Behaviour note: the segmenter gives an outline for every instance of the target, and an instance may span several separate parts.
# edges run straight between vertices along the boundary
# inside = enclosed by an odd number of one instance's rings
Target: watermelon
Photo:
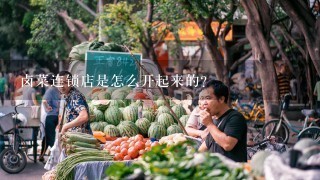
[[[156,122],[152,122],[149,128],[149,129],[156,125],[162,125],[160,123]]]
[[[143,101],[142,100],[138,100],[134,102],[129,105],[134,106],[140,107],[138,106],[143,106]]]
[[[103,132],[107,135],[105,136],[118,137],[120,136],[120,132],[118,128],[116,126],[112,125],[108,125],[104,127],[104,131]]]
[[[169,126],[167,129],[167,135],[169,135],[177,133],[183,133],[183,132],[179,125],[174,124],[174,125]]]
[[[121,112],[119,108],[114,106],[110,106],[105,112],[104,115],[105,113],[105,121],[110,124],[115,125],[115,126],[118,125],[123,118],[122,112]]]
[[[142,111],[142,117],[147,119],[151,122],[154,122],[155,121],[155,117],[154,113],[153,113],[149,111]]]
[[[173,106],[172,111],[173,109],[173,111],[179,119],[184,115],[188,114],[186,112],[186,111],[182,105],[183,104],[181,104]]]
[[[165,136],[166,136],[167,131],[165,127],[162,125],[158,124],[154,124],[151,126],[150,127],[148,131],[148,136],[151,138],[160,139]]]
[[[91,121],[95,122],[94,121],[100,122],[98,121],[105,121],[104,113],[101,111],[97,109],[94,109],[93,111],[94,119],[93,117]]]
[[[125,103],[121,100],[110,100],[110,102],[109,106],[115,106],[119,108],[121,107],[125,107]]]
[[[174,120],[172,116],[170,114],[166,113],[161,113],[163,114],[160,114],[157,121],[162,125],[166,127],[164,128],[167,128],[172,125],[174,124]]]
[[[111,94],[105,91],[101,91],[98,95],[99,100],[107,100],[111,99]]]
[[[90,125],[91,130],[94,131],[100,131],[100,126],[99,122],[91,122]]]
[[[159,98],[156,102],[157,107],[164,106],[165,106],[165,99],[164,101],[161,97],[161,99]]]
[[[158,116],[163,113],[167,113],[171,114],[171,113],[170,109],[166,106],[160,106],[159,108],[158,106],[157,113]]]
[[[99,127],[100,131],[103,131],[105,126],[110,125],[106,122],[99,122]]]
[[[179,118],[181,119],[179,119],[183,126],[185,127],[190,116],[191,115],[183,115],[183,116]]]
[[[139,130],[140,134],[141,134],[146,137],[148,133],[148,130],[151,124],[149,120],[145,118],[142,118],[138,119],[135,123]]]
[[[124,100],[127,96],[129,94],[130,90],[129,91],[126,89],[122,87],[123,88],[119,88],[113,91],[111,95],[111,99],[116,100]]]
[[[123,121],[117,126],[120,132],[120,134],[123,138],[124,136],[131,137],[132,137],[138,134],[139,133],[139,129],[138,128],[135,124],[134,122],[130,121]]]
[[[138,107],[132,106],[128,106],[124,108],[123,111],[123,119],[127,121],[130,121],[135,122],[138,118]]]
[[[92,100],[92,103],[94,107],[102,111],[103,113],[108,107],[110,102],[108,101],[110,100]]]

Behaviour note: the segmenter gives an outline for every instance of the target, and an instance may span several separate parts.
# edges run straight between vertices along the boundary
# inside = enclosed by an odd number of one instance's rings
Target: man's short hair
[[[60,76],[66,76],[69,78],[67,79],[72,79],[72,74],[68,71],[61,71],[57,74]]]
[[[47,81],[49,85],[53,85],[53,82],[55,78],[54,74],[50,73],[46,76],[46,81]]]
[[[229,93],[229,89],[223,82],[216,80],[209,80],[209,81],[205,83],[204,88],[205,89],[211,87],[213,88],[215,96],[219,99],[222,97],[226,97],[225,98],[224,102],[227,103],[228,101]]]

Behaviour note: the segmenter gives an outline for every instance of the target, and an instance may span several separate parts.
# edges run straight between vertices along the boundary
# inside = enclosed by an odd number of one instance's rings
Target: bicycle
[[[9,147],[3,150],[0,155],[0,165],[2,169],[6,172],[11,174],[15,174],[20,172],[26,167],[27,161],[27,157],[25,152],[22,148],[21,143],[24,139],[19,135],[19,131],[17,125],[21,122],[17,117],[18,113],[17,111],[17,107],[22,105],[24,104],[19,104],[14,107],[15,112],[6,114],[5,116],[1,117],[0,116],[0,121],[1,133],[4,135],[8,135],[9,143]]]
[[[320,142],[320,129],[317,125],[316,127],[315,121],[310,121],[310,117],[314,112],[314,110],[310,109],[303,109],[302,112],[303,113],[305,117],[304,122],[302,129],[298,129],[293,126],[289,121],[286,115],[286,111],[288,108],[290,100],[290,95],[285,95],[285,96],[281,103],[281,111],[279,119],[275,119],[268,122],[263,126],[262,132],[262,136],[265,138],[271,137],[272,136],[276,137],[278,142],[280,142],[287,143],[289,139],[289,133],[290,133],[289,129],[294,132],[298,134],[297,136],[299,140],[303,138],[311,138],[316,141]],[[270,132],[267,134],[266,136],[266,132]],[[309,121],[311,123],[308,125]]]
[[[260,141],[262,139],[261,134],[261,130],[264,125],[265,119],[265,113],[263,105],[260,104],[262,103],[255,102],[252,108],[251,105],[250,108],[243,108],[249,106],[248,104],[240,104],[238,100],[236,100],[236,101],[232,103],[233,108],[239,111],[244,117],[247,121],[248,129],[248,133],[250,133],[253,141],[256,142]],[[253,131],[255,131],[259,134],[256,135],[255,136]]]

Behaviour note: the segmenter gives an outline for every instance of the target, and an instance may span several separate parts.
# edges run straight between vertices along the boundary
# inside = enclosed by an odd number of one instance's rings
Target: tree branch
[[[235,44],[230,48],[231,52],[234,52],[239,51],[240,48],[245,45],[249,43],[249,40],[246,38],[241,38],[243,39],[239,39],[237,43]]]
[[[72,21],[72,20],[68,15],[67,11],[61,11],[57,13],[60,17],[62,17],[65,22],[70,30],[77,38],[80,42],[88,41],[87,40],[87,39],[82,33],[74,24]]]
[[[88,12],[95,17],[97,17],[97,14],[92,10],[84,3],[83,4],[82,0],[76,0],[77,5],[78,4],[84,9]]]
[[[275,43],[277,47],[278,48],[283,60],[285,61],[289,68],[292,74],[294,75],[294,70],[291,63],[289,59],[285,53],[279,41],[278,40],[275,36],[273,32],[270,32],[271,37]]]
[[[305,52],[306,53],[304,50],[297,41],[293,38],[292,37],[288,32],[284,31],[282,27],[280,26],[278,26],[277,30],[278,30],[283,34],[285,38],[289,39],[291,43],[295,45],[303,56],[304,57],[306,56]]]
[[[19,3],[15,4],[28,12],[30,11],[30,7],[29,9],[26,5]]]
[[[252,51],[250,51],[245,55],[241,57],[241,58],[237,60],[231,65],[230,70],[230,71],[234,71],[238,66],[244,62],[252,55]]]

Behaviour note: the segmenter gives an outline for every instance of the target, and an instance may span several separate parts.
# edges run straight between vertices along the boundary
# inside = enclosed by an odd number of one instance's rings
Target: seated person
[[[199,112],[203,109],[203,106],[200,101],[198,101],[199,105],[192,111],[188,120],[185,128],[188,134],[193,137],[200,137],[203,141],[206,136],[207,138],[208,132],[206,126],[201,123],[200,122]]]

